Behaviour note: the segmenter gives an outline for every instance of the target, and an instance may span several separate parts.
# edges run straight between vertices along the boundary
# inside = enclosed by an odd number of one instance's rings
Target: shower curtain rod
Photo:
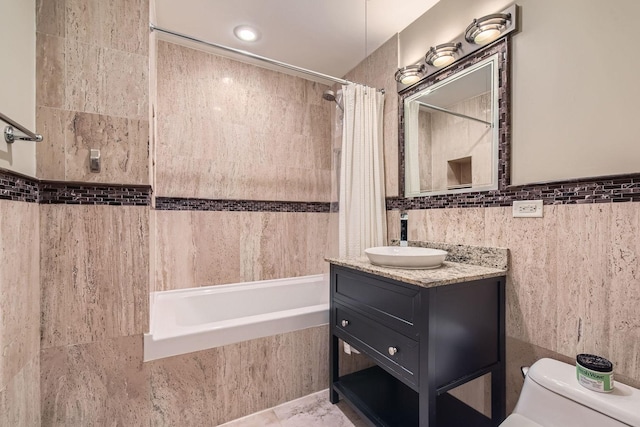
[[[460,113],[454,112],[450,110],[440,107],[419,101],[417,101],[418,104],[427,108],[448,114],[467,119],[482,123],[490,127],[494,127],[492,123],[481,119],[476,118]]]
[[[309,75],[342,84],[351,84],[353,82],[328,75],[286,63],[262,56],[246,51],[229,47],[215,43],[209,42],[184,34],[158,27],[151,23],[150,24],[151,31],[157,31],[182,38],[222,50],[228,52],[241,55],[249,58],[254,59],[273,65]]]

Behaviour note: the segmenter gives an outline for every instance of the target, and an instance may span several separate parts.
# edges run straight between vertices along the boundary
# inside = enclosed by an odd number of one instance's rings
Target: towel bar
[[[43,139],[42,135],[34,133],[30,131],[25,127],[1,113],[0,114],[0,119],[10,125],[4,128],[4,136],[6,143],[11,144],[16,140],[41,142]],[[16,135],[14,132],[14,127],[21,132],[26,135]]]

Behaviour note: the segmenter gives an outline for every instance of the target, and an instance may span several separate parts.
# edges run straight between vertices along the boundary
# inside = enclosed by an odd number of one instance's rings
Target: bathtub
[[[328,276],[320,274],[299,277],[157,292],[151,294],[150,333],[144,335],[144,361],[148,361],[221,346],[247,340],[279,334],[329,323],[329,291]]]

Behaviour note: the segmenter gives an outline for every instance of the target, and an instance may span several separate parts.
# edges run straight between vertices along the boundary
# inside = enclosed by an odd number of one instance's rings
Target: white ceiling
[[[159,27],[185,34],[207,41],[246,51],[300,67],[341,78],[367,56],[395,34],[403,29],[440,0],[317,0],[155,0],[156,16],[154,24]],[[261,38],[255,43],[242,42],[234,37],[232,29],[241,24],[253,25],[261,31]],[[180,40],[161,36],[176,42]]]

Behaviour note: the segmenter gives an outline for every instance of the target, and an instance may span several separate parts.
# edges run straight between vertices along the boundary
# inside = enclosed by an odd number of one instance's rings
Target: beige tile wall
[[[44,140],[37,148],[37,176],[43,179],[113,183],[148,184],[148,141],[149,137],[148,108],[148,0],[123,0],[104,2],[97,0],[37,0],[36,5],[36,106],[37,129],[42,129]],[[103,164],[101,173],[96,174],[88,171],[89,150],[100,149]]]
[[[323,85],[159,40],[157,60],[158,99],[157,104],[156,181],[154,185],[156,196],[229,199],[304,201],[328,201],[331,181],[330,118],[331,104],[322,100],[322,93],[327,87]]]
[[[69,205],[41,205],[40,234],[41,283],[42,341],[43,348],[89,343],[115,337],[139,334],[148,329],[148,236],[148,207],[79,206]]]
[[[149,211],[147,207],[40,205],[40,233],[41,311],[34,327],[40,326],[42,353],[38,366],[43,425],[77,425],[102,425],[113,419],[124,419],[123,425],[136,425],[150,417],[147,408],[149,382],[135,381],[137,365],[129,366],[136,348],[132,339],[148,329]],[[42,179],[68,181],[131,184],[149,184],[149,77],[148,0],[119,0],[107,2],[96,0],[36,0],[36,123],[46,139],[37,147],[37,176]],[[88,172],[89,149],[101,149],[102,169],[98,175]],[[83,414],[67,417],[67,409],[72,407]],[[68,383],[78,385],[67,390]],[[118,410],[126,414],[118,418]]]
[[[11,380],[0,389],[0,425],[5,426],[21,426],[37,427],[41,426],[40,383],[40,355],[36,354]]]
[[[569,358],[584,352],[602,354],[614,363],[616,373],[635,381],[640,381],[640,318],[637,308],[640,303],[639,269],[640,251],[637,235],[640,224],[640,203],[606,203],[577,205],[545,205],[543,218],[513,218],[511,208],[476,208],[409,211],[409,236],[411,240],[424,240],[510,248],[510,265],[507,283],[507,334],[511,338]],[[388,215],[390,238],[399,238],[399,213],[391,210]]]
[[[0,425],[39,426],[40,418],[39,394],[40,388],[38,379],[40,346],[39,332],[40,302],[39,298],[40,280],[38,257],[39,238],[38,233],[38,204],[0,200]]]
[[[166,289],[323,273],[328,213],[170,212],[134,207],[41,205],[40,217],[42,288],[41,404],[43,425],[100,425],[111,421],[124,425],[175,425],[190,419],[213,425],[325,388],[328,378],[326,326],[143,364],[142,333],[148,329],[149,266],[153,265],[151,289]],[[37,119],[46,141],[38,150],[38,177],[46,179],[134,184],[149,183],[148,151],[156,162],[155,196],[200,197],[296,201],[328,201],[331,163],[329,105],[321,99],[324,86],[160,42],[160,70],[179,59],[189,66],[178,72],[191,72],[186,87],[175,89],[176,81],[184,82],[185,74],[158,75],[159,111],[181,114],[164,119],[158,114],[158,145],[149,149],[148,94],[148,81],[155,81],[155,74],[148,75],[147,3],[143,1],[103,1],[58,0],[38,3],[38,104]],[[101,148],[103,157],[102,173],[95,175],[86,172],[88,149]],[[232,77],[210,94],[213,77],[226,72]],[[212,144],[202,138],[223,138],[223,144]],[[162,55],[162,46],[175,56]],[[174,99],[171,90],[181,91]]]
[[[386,185],[385,189],[387,197],[395,197],[399,195],[398,186],[399,186],[398,175],[399,166],[398,161],[398,104],[397,87],[394,75],[398,67],[398,39],[396,35],[371,54],[350,72],[346,74],[345,78],[354,82],[385,90],[384,121],[383,125],[384,155]]]
[[[112,338],[92,343],[45,349],[42,354],[43,424],[50,426],[93,425],[214,426],[323,389],[328,386],[328,326],[322,326],[230,345],[209,350],[143,363],[143,335]]]
[[[322,326],[244,342],[158,361],[150,363],[153,413],[151,424],[161,426],[188,425],[215,425],[327,388],[329,379],[328,362],[328,327]],[[182,403],[187,399],[192,403],[185,407]]]
[[[448,161],[466,157],[472,157],[472,186],[491,185],[493,178],[493,163],[491,157],[493,153],[492,140],[493,135],[492,128],[475,121],[440,112],[434,112],[430,114],[431,162],[432,185],[431,190],[442,190],[448,187]],[[486,111],[490,111],[490,94],[486,93],[447,107],[450,111],[457,112],[472,117],[489,120]]]
[[[156,211],[156,242],[157,258],[155,290],[166,290],[308,275],[326,272],[328,267],[324,261],[329,213],[218,212],[186,211]]]
[[[432,114],[424,110],[420,110],[418,118],[418,146],[420,186],[421,191],[430,191],[434,188],[433,184],[432,157],[432,149],[431,130],[430,132]]]
[[[84,344],[54,347],[43,349],[41,357],[42,419],[45,426],[76,426],[95,425],[148,426],[150,417],[150,385],[148,368],[142,363],[142,335],[116,337]]]

